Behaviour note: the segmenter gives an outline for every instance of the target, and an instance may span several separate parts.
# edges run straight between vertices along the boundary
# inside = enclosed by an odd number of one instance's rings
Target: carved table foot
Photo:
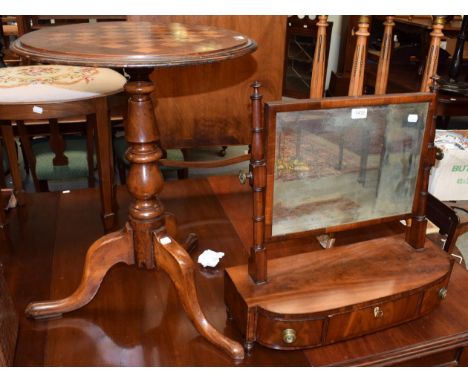
[[[133,245],[132,231],[127,227],[120,231],[112,233],[104,236],[92,244],[87,253],[82,278],[79,287],[70,296],[60,300],[39,302],[29,304],[26,309],[26,316],[37,319],[55,317],[80,308],[90,302],[96,294],[104,277],[110,268],[114,265],[121,262],[125,263],[129,265],[134,264]]]
[[[155,234],[155,262],[166,272],[173,282],[177,290],[181,302],[186,313],[200,334],[216,346],[220,348],[227,353],[234,359],[244,359],[244,350],[241,344],[230,339],[223,335],[210,324],[203,313],[199,305],[196,291],[194,275],[194,265],[192,260],[184,248],[175,241],[163,231]]]

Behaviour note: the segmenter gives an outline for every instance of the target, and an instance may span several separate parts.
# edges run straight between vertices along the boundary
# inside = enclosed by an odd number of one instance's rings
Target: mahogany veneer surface
[[[13,210],[7,238],[0,244],[0,261],[4,263],[5,273],[20,320],[20,329],[14,365],[20,366],[234,366],[236,362],[201,337],[185,314],[178,300],[176,291],[169,279],[163,272],[149,271],[119,264],[109,271],[97,295],[87,306],[60,319],[36,322],[25,317],[24,308],[31,301],[47,298],[61,298],[74,290],[80,281],[86,250],[92,242],[102,235],[102,227],[94,212],[99,210],[99,195],[97,190],[78,190],[68,194],[52,193],[28,194],[25,208]],[[203,249],[209,249],[226,252],[219,268],[211,271],[196,267],[197,292],[206,317],[216,328],[230,337],[239,340],[240,336],[227,320],[223,300],[223,268],[241,263],[248,256],[207,182],[203,180],[189,180],[183,183],[173,182],[166,183],[162,198],[166,208],[177,215],[180,236],[184,237],[191,232],[199,234],[199,247],[193,253],[194,262]],[[241,365],[255,365],[272,366],[285,364],[300,366],[309,365],[303,353],[298,352],[289,356],[264,348],[242,361]],[[117,197],[120,206],[119,221],[123,225],[130,198],[125,189],[119,187]]]
[[[80,23],[41,29],[24,35],[13,43],[12,47],[14,51],[27,57],[40,62],[112,67],[170,67],[221,61],[241,56],[256,49],[256,43],[238,32],[208,26],[196,25],[185,25],[178,23],[164,23],[154,24],[146,22],[124,22],[103,23],[87,24],[85,29]]]
[[[0,262],[0,366],[10,366],[13,362],[18,326],[18,320],[9,291],[5,283],[2,266]]]
[[[4,266],[5,277],[20,319],[20,324],[14,366],[244,366],[295,366],[345,364],[453,364],[457,361],[467,366],[468,358],[462,348],[468,345],[468,306],[465,299],[468,286],[468,273],[456,263],[450,280],[448,297],[432,312],[420,319],[370,335],[306,351],[280,351],[258,346],[241,362],[234,361],[202,338],[187,318],[176,297],[176,292],[166,274],[119,265],[111,269],[95,299],[87,306],[58,320],[34,322],[23,315],[26,304],[35,299],[63,297],[75,289],[80,279],[86,250],[93,241],[102,235],[102,225],[94,213],[100,209],[98,190],[78,190],[69,194],[45,193],[27,195],[26,207],[12,209],[9,216],[10,225],[0,233],[0,261]],[[251,230],[251,189],[240,185],[235,177],[217,177],[207,179],[195,179],[166,183],[162,196],[165,207],[177,215],[182,238],[189,232],[196,232],[200,240],[199,248],[192,255],[195,260],[202,250],[208,248],[226,252],[216,270],[207,271],[197,267],[196,278],[199,299],[208,319],[220,330],[233,339],[240,340],[241,335],[233,324],[227,320],[223,298],[223,268],[246,264]],[[337,245],[371,239],[379,235],[394,235],[403,232],[399,224],[376,225],[372,230],[359,230],[337,234]],[[302,239],[280,244],[270,250],[272,257],[319,249],[318,241]],[[121,224],[126,220],[125,209],[130,199],[125,189],[118,189],[119,217]]]
[[[347,246],[345,252],[339,247],[326,251],[317,251],[291,256],[286,259],[276,259],[269,262],[269,282],[257,286],[250,278],[246,278],[247,272],[245,266],[230,268],[227,272],[245,299],[248,306],[256,305],[267,311],[284,315],[297,315],[339,310],[349,306],[396,295],[423,287],[447,275],[450,270],[450,261],[433,243],[427,242],[425,250],[416,252],[400,237],[377,239]]]

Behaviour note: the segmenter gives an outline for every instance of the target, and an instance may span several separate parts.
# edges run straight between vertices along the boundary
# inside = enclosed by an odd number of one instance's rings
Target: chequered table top
[[[131,67],[146,66],[151,67],[192,65],[219,61],[244,55],[255,50],[256,46],[255,42],[247,37],[237,32],[204,25],[188,25],[179,23],[157,24],[146,22],[102,22],[77,24],[45,28],[22,36],[13,45],[13,49],[19,54],[41,62],[64,63],[76,65],[93,65],[117,67]]]

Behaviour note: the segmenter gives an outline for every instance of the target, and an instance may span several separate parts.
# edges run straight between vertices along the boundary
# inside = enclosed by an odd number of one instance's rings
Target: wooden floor
[[[75,289],[80,279],[86,249],[104,233],[99,217],[100,204],[98,189],[73,191],[68,194],[54,193],[28,194],[26,206],[13,210],[8,216],[10,223],[0,239],[0,261],[3,265],[8,285],[20,316],[20,326],[14,365],[19,366],[298,366],[341,364],[381,364],[393,359],[404,349],[408,355],[423,346],[430,348],[434,341],[468,342],[468,306],[465,298],[468,287],[468,272],[456,264],[449,288],[449,296],[436,311],[417,321],[350,341],[305,351],[275,351],[257,345],[243,361],[233,361],[200,336],[185,315],[170,280],[163,272],[142,270],[118,264],[108,273],[97,295],[90,304],[59,319],[35,322],[23,316],[24,307],[31,301],[64,297]],[[198,233],[199,245],[193,254],[194,261],[205,248],[226,253],[217,269],[209,271],[197,266],[196,279],[199,299],[207,317],[217,329],[234,339],[241,341],[240,334],[226,317],[223,295],[223,268],[246,262],[251,240],[251,196],[249,187],[239,185],[235,178],[213,177],[206,179],[193,179],[166,183],[162,198],[166,209],[177,215],[181,238],[190,232]],[[380,235],[401,234],[399,223],[338,235],[337,245],[370,239]],[[315,239],[302,240],[282,244],[270,250],[271,257],[284,256],[302,250],[320,249]],[[125,188],[119,188],[118,195],[120,225],[124,225],[129,198]]]

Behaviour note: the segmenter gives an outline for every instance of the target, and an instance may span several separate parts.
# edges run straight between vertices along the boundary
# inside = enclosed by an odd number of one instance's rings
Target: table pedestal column
[[[164,181],[157,164],[162,155],[159,145],[159,133],[155,122],[153,105],[150,96],[155,87],[149,79],[150,69],[134,69],[130,71],[133,80],[126,85],[126,90],[130,97],[126,130],[126,138],[129,144],[127,158],[131,164],[127,182],[129,191],[134,199],[129,210],[129,221],[121,231],[106,235],[94,243],[87,252],[82,279],[76,291],[70,296],[60,300],[28,304],[26,315],[36,319],[57,316],[78,309],[92,300],[108,270],[117,263],[122,262],[130,265],[134,264],[151,270],[160,268],[166,272],[174,284],[185,312],[201,335],[236,359],[241,359],[245,356],[242,346],[223,335],[210,324],[201,310],[197,296],[194,275],[194,264],[186,249],[192,248],[197,236],[190,235],[183,247],[173,239],[176,229],[172,215],[164,213],[164,208],[158,197],[163,187]]]

